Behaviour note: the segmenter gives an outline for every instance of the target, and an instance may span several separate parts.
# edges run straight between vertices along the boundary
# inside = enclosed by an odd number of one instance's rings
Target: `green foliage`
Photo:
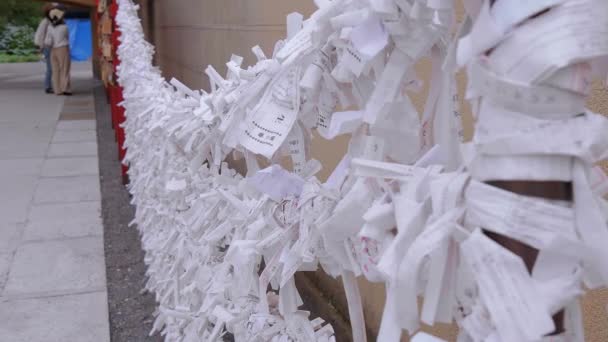
[[[12,24],[8,24],[5,29],[0,35],[0,53],[4,53],[10,55],[28,55],[33,54],[38,50],[33,41],[35,30],[29,26],[24,25],[20,26],[16,26]]]
[[[31,62],[35,62],[40,60],[40,56],[38,54],[22,55],[9,55],[0,53],[0,63],[18,63]]]
[[[29,0],[0,0],[0,32],[9,23],[19,26],[25,25],[35,29],[41,19],[43,14],[42,11],[43,2],[37,2]]]
[[[0,54],[26,56],[34,54],[37,49],[33,42],[33,38],[35,30],[43,15],[42,10],[43,2],[38,2],[26,0],[0,0]]]

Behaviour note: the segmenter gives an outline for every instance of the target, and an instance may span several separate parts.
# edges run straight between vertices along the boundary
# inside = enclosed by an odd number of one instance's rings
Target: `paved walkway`
[[[73,68],[73,97],[60,97],[44,94],[42,90],[43,63],[26,64],[0,64],[0,341],[21,342],[109,342],[108,310],[102,223],[100,216],[100,193],[92,78],[89,63],[76,63]]]

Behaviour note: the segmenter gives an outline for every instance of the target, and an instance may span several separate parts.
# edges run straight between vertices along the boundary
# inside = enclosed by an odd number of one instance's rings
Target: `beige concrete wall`
[[[284,36],[284,18],[289,12],[298,11],[306,15],[310,14],[313,9],[312,1],[278,0],[174,0],[155,1],[156,21],[156,40],[159,44],[159,64],[167,75],[176,76],[186,83],[194,87],[207,87],[207,79],[202,70],[209,64],[214,65],[222,75],[225,70],[225,63],[233,53],[245,57],[245,62],[250,63],[255,60],[250,50],[253,45],[260,45],[268,56],[272,54],[274,43]]]
[[[585,332],[587,341],[608,341],[608,318],[607,313],[608,293],[608,289],[594,290],[583,298],[583,311],[585,322]],[[602,86],[601,81],[595,81],[593,89],[587,103],[589,108],[594,111],[608,116],[608,89]],[[604,168],[608,173],[608,163],[603,163]]]
[[[222,75],[225,71],[225,63],[233,53],[244,57],[248,64],[254,59],[249,49],[255,45],[260,45],[267,55],[271,54],[275,41],[284,37],[284,26],[285,16],[294,10],[308,16],[314,8],[311,0],[153,0],[154,4],[154,43],[157,48],[157,61],[166,77],[176,77],[193,88],[208,88],[207,78],[203,71],[208,64],[213,65]],[[608,320],[605,306],[608,301],[608,291],[601,290],[590,293],[583,299],[587,341],[600,342],[608,341]],[[360,278],[360,284],[368,330],[372,336],[377,332],[385,298],[382,286],[369,283]],[[313,142],[313,156],[323,162],[324,168],[320,177],[325,178],[333,169],[346,150],[348,137],[329,142],[317,137]],[[344,298],[340,283],[319,272],[311,276],[325,292],[328,299],[340,312],[347,313]],[[591,107],[600,112],[608,114],[608,90],[596,87],[590,102]],[[443,337],[454,342],[456,330],[454,326],[441,326],[426,329]],[[465,114],[465,134],[470,137],[473,130],[473,125],[467,104],[463,103],[462,109]],[[422,77],[427,77],[431,66],[425,61],[418,65],[417,72]],[[413,99],[418,108],[422,107],[426,91]],[[458,77],[460,89],[464,89],[465,79],[461,72]],[[144,16],[150,0],[141,0]],[[144,26],[150,19],[144,17]]]

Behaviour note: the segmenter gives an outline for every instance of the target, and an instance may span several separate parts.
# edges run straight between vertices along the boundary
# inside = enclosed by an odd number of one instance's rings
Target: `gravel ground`
[[[110,108],[106,101],[103,86],[99,85],[94,89],[97,125],[98,147],[102,204],[102,213],[104,228],[104,238],[111,342],[163,341],[159,335],[149,336],[154,319],[153,313],[156,307],[154,296],[149,293],[142,293],[146,279],[145,272],[146,268],[143,260],[144,254],[141,248],[140,237],[135,227],[128,227],[128,223],[134,218],[134,208],[129,204],[130,198],[128,192],[122,183],[116,143],[114,137],[114,132],[111,126]]]

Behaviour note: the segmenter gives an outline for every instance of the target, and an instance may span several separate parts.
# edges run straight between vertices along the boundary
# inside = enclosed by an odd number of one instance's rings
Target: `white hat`
[[[60,9],[56,8],[54,9],[53,9],[49,12],[49,16],[50,18],[55,20],[59,20],[63,19],[65,12]]]

